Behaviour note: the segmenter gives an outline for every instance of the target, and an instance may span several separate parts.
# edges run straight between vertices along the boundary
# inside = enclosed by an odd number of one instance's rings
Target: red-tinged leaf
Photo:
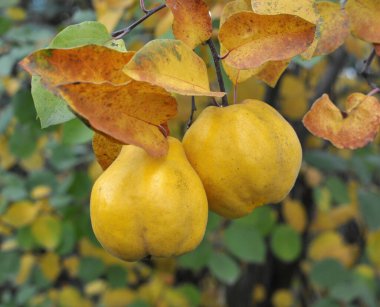
[[[380,44],[374,44],[375,51],[378,56],[380,56]]]
[[[259,15],[255,13],[245,11],[234,14],[227,19],[220,29],[219,36],[221,43],[230,52],[225,60],[227,64],[238,69],[249,69],[257,67],[268,61],[275,61],[286,60],[305,51],[314,39],[315,25],[297,16],[283,14],[279,15]]]
[[[61,95],[67,102],[75,113],[87,121],[92,128],[119,141],[124,144],[131,144],[139,146],[143,148],[152,156],[162,156],[166,154],[168,147],[167,141],[162,131],[162,124],[176,115],[177,109],[176,101],[170,94],[160,87],[154,86],[144,82],[138,82],[132,81],[126,84],[118,85],[107,83],[97,84],[76,82],[76,83],[60,85],[58,88]]]
[[[353,93],[347,99],[345,104],[346,112],[341,112],[333,103],[326,93],[314,103],[310,111],[303,117],[303,122],[306,128],[313,134],[317,136],[328,140],[339,148],[343,148],[356,149],[364,146],[374,139],[380,127],[380,103],[375,97],[366,95],[359,93]]]
[[[108,168],[117,157],[119,154],[123,145],[121,143],[114,139],[99,133],[95,133],[93,137],[92,144],[93,149],[96,159],[102,168],[104,170]]]
[[[173,27],[173,32],[176,38],[184,42],[192,49],[194,49],[198,45],[204,42],[210,38],[212,34],[212,23],[207,4],[202,0],[167,0],[166,4],[172,12],[174,16]]]
[[[93,45],[85,45],[85,46],[69,49],[45,49],[37,51],[28,56],[21,61],[20,65],[31,74],[40,76],[45,84],[52,89],[57,85],[65,83],[78,82],[84,82],[101,83],[107,81],[116,84],[120,84],[125,83],[131,80],[128,76],[123,73],[122,69],[129,61],[135,52],[120,52],[103,46]]]
[[[311,55],[315,56],[327,54],[332,52],[338,48],[342,45],[349,34],[350,30],[349,25],[349,19],[347,13],[341,8],[340,4],[326,1],[318,2],[317,5],[318,10],[321,16],[320,22],[319,35],[317,39],[316,45]]]
[[[302,18],[314,24],[316,24],[319,18],[318,11],[315,4],[314,0],[258,0],[251,0],[252,10],[256,13],[262,15],[269,15],[288,14],[297,16]]]
[[[376,43],[380,43],[380,0],[348,0],[345,7],[350,19],[352,33],[359,38],[368,42]]]
[[[148,82],[155,85],[165,88],[167,91],[184,95],[197,96],[206,96],[223,97],[225,93],[210,91],[206,65],[202,59],[189,47],[181,41],[177,40],[161,39],[157,39],[148,43],[133,56],[129,63],[125,67],[123,71],[135,80]]]

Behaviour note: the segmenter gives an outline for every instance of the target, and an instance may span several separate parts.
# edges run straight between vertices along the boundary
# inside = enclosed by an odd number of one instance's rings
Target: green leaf
[[[74,119],[69,121],[64,124],[63,125],[63,133],[62,142],[63,144],[72,145],[85,143],[91,140],[93,136],[94,132],[90,129],[80,120],[76,118]]]
[[[79,24],[73,25],[67,27],[57,34],[55,38],[50,42],[49,48],[72,48],[90,44],[104,45],[110,40],[112,39],[105,26],[99,22],[93,21],[87,21]]]
[[[0,36],[4,35],[12,26],[12,24],[11,20],[8,19],[2,16],[0,16]]]
[[[72,253],[74,249],[75,245],[77,241],[77,237],[74,225],[71,221],[66,220],[63,222],[62,229],[62,239],[60,244],[58,247],[57,251],[59,255],[66,255]]]
[[[39,130],[29,125],[17,125],[17,126],[14,132],[11,136],[9,140],[9,148],[11,153],[16,157],[20,159],[24,159],[29,157],[33,154],[36,149],[37,141],[41,133]]]
[[[211,255],[209,261],[208,266],[211,272],[216,278],[225,283],[230,285],[236,282],[240,274],[240,269],[237,263],[229,256],[222,252],[214,251]]]
[[[127,271],[122,267],[117,265],[113,265],[109,267],[108,268],[106,273],[107,277],[108,285],[113,288],[125,288],[125,287],[127,283]]]
[[[92,182],[87,172],[81,171],[77,171],[79,172],[75,172],[74,179],[68,191],[71,196],[73,196],[78,199],[83,198],[87,198],[92,187]]]
[[[26,250],[30,250],[34,248],[37,244],[31,232],[31,230],[30,226],[25,226],[27,227],[20,228],[17,233],[16,238],[19,245],[22,249]]]
[[[11,102],[14,106],[14,113],[20,122],[24,123],[31,122],[35,123],[37,114],[33,105],[33,99],[30,90],[20,90],[12,97],[12,101]]]
[[[315,263],[311,271],[310,276],[312,281],[323,287],[330,288],[339,283],[347,279],[349,275],[347,270],[343,266],[341,263],[336,260],[332,259],[328,259]]]
[[[260,233],[264,236],[268,235],[272,230],[276,222],[277,216],[273,209],[269,206],[264,206],[255,209],[252,213],[246,216],[241,218],[234,221],[234,223],[241,225],[246,225],[255,227]]]
[[[327,178],[326,183],[327,188],[330,190],[331,194],[332,197],[335,202],[339,204],[347,204],[350,202],[348,190],[347,185],[339,178],[335,176]]]
[[[13,117],[14,114],[14,110],[13,105],[10,104],[1,109],[0,116],[0,134],[3,134],[8,126]],[[1,96],[1,92],[0,94]]]
[[[61,98],[49,91],[43,86],[41,81],[41,77],[37,76],[32,76],[32,87],[31,91],[33,98],[35,107],[39,118],[41,123],[41,127],[44,128],[54,125],[62,123],[75,118],[75,116],[69,109],[65,101]]]
[[[209,212],[208,216],[208,220],[206,232],[208,233],[213,231],[217,229],[220,226],[222,219],[220,216],[212,212]]]
[[[105,267],[104,263],[100,260],[96,258],[90,257],[83,257],[85,258],[81,258],[79,265],[78,274],[79,278],[85,282],[86,283],[87,283],[101,276],[105,271]]]
[[[237,224],[233,222],[227,229],[224,234],[224,242],[229,251],[234,255],[243,261],[247,261],[255,263],[260,263],[264,262],[266,253],[266,246],[263,238],[261,234],[253,227],[244,226]]]
[[[16,275],[18,272],[20,264],[20,260],[19,255],[18,253],[13,251],[9,252],[5,251],[0,251],[0,284],[6,281],[12,280]]]
[[[17,293],[16,299],[16,303],[20,306],[25,306],[29,300],[30,299],[36,294],[37,290],[34,286],[28,285],[22,285],[24,286],[20,287]]]
[[[322,298],[322,299],[317,301],[317,302],[312,305],[312,307],[339,307],[341,306],[338,302],[331,298]]]
[[[184,255],[180,256],[178,259],[178,261],[181,267],[189,269],[196,271],[198,271],[207,265],[208,262],[212,252],[212,247],[209,242],[205,239],[204,239],[197,248],[193,251]]]
[[[192,284],[188,283],[186,283],[176,288],[177,291],[181,293],[185,296],[192,307],[200,306],[201,300],[201,295],[200,291],[197,287]]]
[[[274,230],[271,237],[270,245],[273,252],[278,258],[285,262],[290,262],[296,260],[299,256],[301,252],[302,247],[301,238],[299,234],[293,229],[287,225],[278,225]]]
[[[323,171],[329,172],[346,171],[348,167],[347,161],[346,161],[339,157],[327,152],[320,151],[314,150],[316,151],[307,151],[304,155],[304,160],[311,165]]]
[[[365,222],[370,230],[374,231],[380,229],[380,194],[372,192],[366,191],[363,189],[361,189],[358,194],[359,200],[359,205],[361,214],[363,217]]]

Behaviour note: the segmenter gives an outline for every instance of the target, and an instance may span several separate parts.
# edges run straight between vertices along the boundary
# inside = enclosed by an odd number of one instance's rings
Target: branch
[[[192,105],[191,109],[191,113],[188,121],[186,127],[186,129],[189,129],[193,122],[193,118],[194,114],[197,109],[195,103],[195,98],[193,95],[191,98]]]
[[[377,89],[378,87],[377,85],[370,80],[370,71],[369,73],[370,67],[376,55],[375,49],[373,49],[369,56],[365,61],[364,59],[364,65],[361,71],[360,70],[360,75],[365,79],[369,86],[373,89]]]
[[[121,39],[137,26],[151,16],[160,10],[166,7],[166,4],[162,4],[150,10],[146,10],[145,8],[144,1],[140,0],[140,4],[142,9],[145,13],[145,15],[130,25],[125,28],[116,31],[112,33],[112,37],[115,39]]]
[[[216,48],[211,38],[206,41],[206,42],[209,47],[214,61],[216,72],[220,90],[222,92],[226,92],[225,89],[220,62],[220,58],[216,50]],[[227,95],[226,95],[222,97],[222,106],[226,107],[228,104]]]

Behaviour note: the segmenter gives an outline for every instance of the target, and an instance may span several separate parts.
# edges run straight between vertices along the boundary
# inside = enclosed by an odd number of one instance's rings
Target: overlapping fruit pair
[[[96,236],[105,249],[114,255],[128,261],[134,261],[148,256],[167,257],[179,255],[195,249],[203,238],[207,222],[208,208],[227,218],[238,218],[251,212],[256,207],[268,203],[280,202],[287,194],[293,186],[301,165],[302,150],[296,134],[288,122],[274,109],[266,103],[256,100],[247,100],[242,103],[225,107],[207,107],[186,133],[183,142],[168,136],[169,150],[165,157],[157,158],[151,157],[142,149],[133,145],[125,145],[117,158],[112,164],[95,182],[91,197],[91,215],[92,225]]]

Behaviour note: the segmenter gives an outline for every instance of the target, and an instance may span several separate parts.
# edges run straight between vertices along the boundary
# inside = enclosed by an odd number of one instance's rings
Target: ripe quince
[[[116,159],[96,181],[92,189],[90,211],[92,225],[95,235],[103,247],[113,255],[127,261],[135,261],[149,255],[160,257],[167,257],[179,255],[192,250],[198,245],[203,238],[207,222],[208,209],[206,193],[199,177],[189,163],[187,159],[181,142],[174,138],[168,137],[169,151],[165,157],[157,158],[149,156],[143,149],[133,145],[124,145],[119,155]]]
[[[186,133],[183,140],[186,155],[203,182],[207,195],[210,209],[215,212],[227,218],[237,218],[248,214],[256,207],[268,203],[274,203],[283,200],[292,188],[300,169],[302,158],[302,150],[298,137],[289,123],[273,108],[264,102],[257,100],[245,100],[244,102],[226,107],[216,107],[212,106],[205,109]]]

